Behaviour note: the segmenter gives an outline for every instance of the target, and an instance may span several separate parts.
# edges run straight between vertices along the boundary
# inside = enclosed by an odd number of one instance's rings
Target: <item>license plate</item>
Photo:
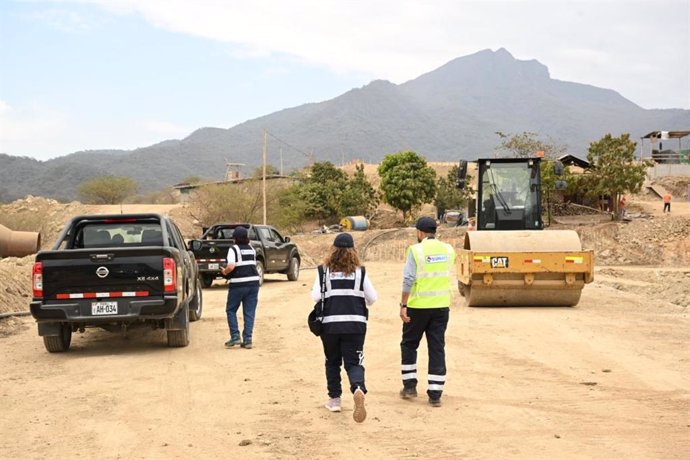
[[[210,270],[215,270],[219,269],[219,264],[217,263],[211,263],[207,265]]]
[[[104,301],[102,302],[92,302],[92,315],[109,315],[118,313],[117,308],[117,301]]]

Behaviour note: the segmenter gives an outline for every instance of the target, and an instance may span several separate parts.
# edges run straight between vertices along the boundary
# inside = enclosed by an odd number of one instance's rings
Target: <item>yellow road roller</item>
[[[463,248],[458,250],[457,265],[458,287],[468,306],[573,306],[578,303],[584,285],[593,281],[593,250],[583,251],[578,234],[570,230],[544,230],[541,201],[541,158],[503,158],[499,159],[478,159],[477,164],[477,194],[469,213],[471,223],[464,239]],[[457,187],[464,188],[467,168],[466,162],[461,162]],[[562,165],[557,165],[556,174],[561,173]]]

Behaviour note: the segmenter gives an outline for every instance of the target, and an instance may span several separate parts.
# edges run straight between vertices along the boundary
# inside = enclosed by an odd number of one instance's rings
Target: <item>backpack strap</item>
[[[319,265],[317,268],[321,287],[321,294],[320,309],[318,317],[322,318],[324,315],[325,302],[326,280],[325,271],[323,266]]]

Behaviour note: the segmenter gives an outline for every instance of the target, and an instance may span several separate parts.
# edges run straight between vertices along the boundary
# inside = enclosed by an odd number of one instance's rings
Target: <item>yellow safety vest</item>
[[[407,305],[411,308],[440,308],[449,307],[451,302],[451,268],[454,264],[455,252],[452,246],[434,239],[426,238],[420,243],[411,246],[407,249],[412,252],[417,268],[416,279],[411,289]]]

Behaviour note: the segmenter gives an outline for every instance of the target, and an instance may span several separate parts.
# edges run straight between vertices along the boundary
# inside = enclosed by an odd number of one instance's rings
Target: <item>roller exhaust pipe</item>
[[[0,257],[23,257],[38,252],[40,245],[40,233],[36,232],[13,231],[0,224]]]

